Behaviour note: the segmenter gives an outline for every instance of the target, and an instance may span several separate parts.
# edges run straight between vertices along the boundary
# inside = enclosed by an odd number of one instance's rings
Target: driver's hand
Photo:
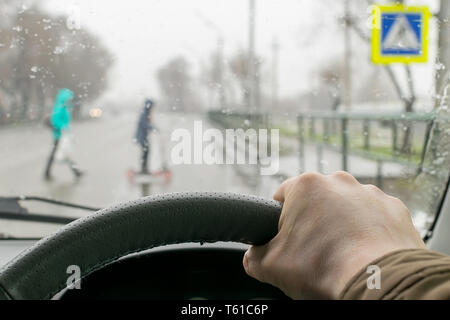
[[[338,172],[328,176],[312,173],[307,173],[285,181],[274,194],[274,199],[285,203],[279,222],[279,232],[270,242],[263,246],[253,246],[246,252],[243,262],[246,272],[251,276],[263,282],[269,283],[279,288],[291,298],[338,298],[345,285],[356,273],[376,259],[392,251],[413,248],[425,248],[425,244],[414,227],[407,207],[398,199],[387,195],[375,186],[369,185],[361,185],[350,173]]]

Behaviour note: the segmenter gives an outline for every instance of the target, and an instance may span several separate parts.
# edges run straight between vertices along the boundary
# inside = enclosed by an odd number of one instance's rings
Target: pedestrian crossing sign
[[[428,22],[430,13],[427,7],[407,7],[402,5],[382,6],[373,6],[372,23],[372,37],[371,41],[372,47],[372,62],[378,64],[403,63],[414,63],[427,62],[428,58]]]

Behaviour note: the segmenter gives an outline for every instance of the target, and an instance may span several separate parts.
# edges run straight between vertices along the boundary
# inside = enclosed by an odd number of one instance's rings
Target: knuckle
[[[374,193],[383,194],[385,193],[378,187],[372,184],[367,184],[369,185],[365,185],[365,188],[369,191]]]
[[[322,180],[323,176],[320,174],[313,172],[309,172],[301,175],[297,178],[296,185],[297,185],[308,184],[306,185],[314,184]]]
[[[296,178],[294,177],[287,179],[282,182],[280,186],[280,189],[284,188],[291,184],[292,182],[296,180]]]
[[[341,179],[348,181],[356,181],[356,180],[350,173],[343,171],[338,171],[332,174],[333,177]]]
[[[392,196],[388,196],[393,203],[394,204],[403,209],[404,209],[406,210],[404,211],[409,213],[409,211],[405,204],[398,198]]]
[[[389,196],[387,196],[391,198],[392,203],[391,207],[394,209],[390,212],[392,212],[392,216],[397,222],[402,224],[406,222],[407,221],[412,223],[412,219],[411,214],[409,210],[403,202],[397,198]]]

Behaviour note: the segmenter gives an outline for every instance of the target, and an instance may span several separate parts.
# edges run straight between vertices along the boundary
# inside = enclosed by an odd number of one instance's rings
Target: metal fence
[[[318,153],[325,147],[341,151],[342,170],[348,171],[348,155],[353,154],[373,160],[377,162],[380,170],[384,162],[393,162],[408,166],[417,167],[422,161],[426,145],[428,132],[434,118],[434,113],[373,114],[339,113],[325,113],[307,113],[299,114],[297,118],[299,147],[299,164],[302,172],[304,169],[305,158],[304,147],[306,142],[311,141],[318,145]],[[370,131],[377,125],[391,131],[391,152],[381,154],[374,151],[372,142],[373,136]],[[401,128],[417,128],[417,124],[421,124],[420,130],[409,130],[408,133],[411,136],[415,135],[415,139],[409,137],[410,141],[420,141],[419,145],[419,150],[416,150],[417,157],[412,157],[413,153],[402,154],[399,149],[399,139]],[[351,148],[350,143],[350,139],[358,135],[357,133],[350,134],[350,127],[354,129],[358,124],[361,128],[360,133],[362,144],[360,148]],[[336,131],[338,131],[339,141],[330,139]],[[321,132],[317,130],[318,123],[321,123]],[[340,130],[334,130],[338,124]]]
[[[299,163],[300,173],[305,171],[305,144],[310,143],[315,144],[318,161],[317,165],[318,171],[323,172],[322,161],[324,149],[329,149],[339,152],[341,159],[341,168],[345,171],[349,171],[349,156],[354,155],[376,162],[377,167],[376,184],[381,187],[383,178],[383,164],[388,163],[397,163],[409,168],[420,168],[423,163],[426,146],[431,126],[435,117],[435,113],[352,113],[330,112],[309,112],[298,114],[296,118]],[[209,111],[209,118],[225,127],[232,128],[244,128],[248,127],[259,128],[276,128],[280,123],[276,124],[275,115],[265,114],[251,114],[243,112],[237,112],[226,113],[219,111]],[[405,136],[407,130],[413,149],[406,153],[401,151],[401,143]],[[376,138],[379,132],[389,132],[389,137]],[[375,140],[383,141],[383,152],[379,151],[380,147]],[[355,140],[359,141],[359,145],[355,147]]]

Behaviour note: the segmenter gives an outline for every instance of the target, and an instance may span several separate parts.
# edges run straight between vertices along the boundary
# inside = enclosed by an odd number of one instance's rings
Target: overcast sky
[[[159,94],[155,75],[158,68],[174,56],[183,55],[192,63],[196,73],[201,62],[205,62],[217,44],[218,32],[204,23],[205,18],[211,20],[224,35],[225,41],[225,51],[228,56],[240,48],[247,48],[248,22],[248,0],[113,0],[48,0],[39,2],[49,11],[67,14],[75,10],[79,10],[82,28],[87,28],[100,37],[104,43],[115,55],[116,61],[114,69],[111,73],[110,88],[106,95],[108,98],[153,96]],[[342,12],[342,5],[337,1],[297,0],[257,0],[257,14],[256,37],[257,53],[267,59],[271,59],[271,45],[274,37],[278,37],[281,46],[280,55],[280,95],[289,95],[311,88],[311,75],[320,63],[328,61],[333,57],[343,56],[343,30],[337,23],[337,18]],[[425,92],[431,89],[430,66],[419,66],[416,73],[422,84],[420,90]],[[409,1],[421,4],[428,3],[435,9],[437,0]]]

